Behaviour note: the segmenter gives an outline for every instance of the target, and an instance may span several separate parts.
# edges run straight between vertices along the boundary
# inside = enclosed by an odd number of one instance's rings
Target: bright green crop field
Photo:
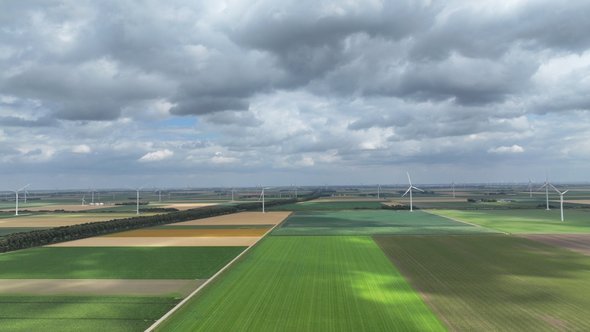
[[[83,331],[87,332],[94,331],[142,331],[173,307],[179,301],[173,298],[151,297],[78,297],[74,296],[64,297],[32,296],[0,296],[0,330],[5,331]]]
[[[381,209],[382,204],[377,201],[343,201],[339,202],[329,201],[309,201],[297,203],[281,205],[268,208],[269,210],[276,211],[325,211],[340,210],[369,209],[376,210]]]
[[[431,210],[430,212],[446,217],[477,224],[485,227],[509,233],[590,233],[590,210],[586,209],[582,209],[564,210],[565,218],[565,222],[560,222],[560,213],[559,209],[547,211],[543,209],[519,210],[486,210],[470,211],[448,210]]]
[[[202,279],[210,277],[246,248],[244,247],[41,247],[0,254],[0,279],[30,278],[63,279],[96,278],[103,279]]]
[[[376,236],[376,240],[412,285],[425,294],[431,307],[452,331],[590,331],[590,257],[566,250],[515,237],[502,235],[477,236],[430,236],[398,237]]]
[[[190,301],[160,327],[161,331],[367,331],[445,331],[443,326],[413,290],[370,237],[274,237],[266,238],[243,259],[212,285]]]
[[[271,235],[364,235],[387,234],[458,234],[489,233],[495,231],[481,227],[474,226],[422,211],[416,211],[412,212],[406,211],[378,210],[360,210],[358,211],[320,211],[298,212],[292,215],[278,228],[273,231]]]

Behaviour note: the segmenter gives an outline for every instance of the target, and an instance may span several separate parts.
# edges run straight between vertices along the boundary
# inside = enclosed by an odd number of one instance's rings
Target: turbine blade
[[[569,189],[567,190],[560,194],[563,195],[569,191]]]
[[[414,186],[410,187],[417,190],[418,190],[422,192],[423,192],[425,191],[421,189]]]
[[[402,196],[403,197],[413,188],[411,187],[410,186]]]
[[[407,173],[406,171],[408,179],[410,186],[412,186],[411,179],[408,171]]]

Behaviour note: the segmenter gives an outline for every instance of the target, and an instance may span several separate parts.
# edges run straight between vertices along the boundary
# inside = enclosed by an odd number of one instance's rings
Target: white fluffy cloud
[[[160,150],[147,153],[140,158],[139,161],[144,162],[152,162],[161,161],[165,159],[167,159],[173,156],[174,155],[173,151],[166,149],[162,150]]]
[[[509,154],[522,153],[525,151],[523,147],[520,146],[515,144],[516,145],[508,146],[502,146],[489,149],[488,152],[492,153],[501,154]]]

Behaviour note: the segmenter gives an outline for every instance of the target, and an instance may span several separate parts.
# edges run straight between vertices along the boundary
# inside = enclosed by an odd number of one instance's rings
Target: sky
[[[545,175],[558,182],[590,181],[590,1],[558,0],[514,1],[402,1],[271,1],[242,1],[0,0],[0,190],[14,189],[31,182],[31,188],[67,188],[147,186],[182,187],[404,183],[409,170],[415,183],[510,182],[544,181]]]

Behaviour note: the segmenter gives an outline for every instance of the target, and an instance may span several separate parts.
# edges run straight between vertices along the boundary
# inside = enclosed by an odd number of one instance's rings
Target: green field
[[[590,210],[584,209],[565,210],[565,222],[560,222],[560,213],[559,209],[548,211],[541,209],[534,209],[530,210],[489,210],[469,211],[447,210],[433,210],[430,212],[443,216],[480,225],[488,228],[510,233],[590,233]]]
[[[367,210],[352,211],[318,211],[298,212],[292,215],[278,228],[273,231],[271,235],[363,235],[386,234],[451,234],[486,233],[495,231],[486,228],[473,226],[421,211],[417,211]]]
[[[152,297],[81,297],[71,296],[67,297],[29,296],[0,296],[0,330],[7,331],[142,331],[173,307],[178,300],[172,298]]]
[[[27,232],[35,230],[39,230],[46,229],[46,228],[23,227],[22,228],[18,227],[11,227],[1,228],[0,226],[0,236],[2,236],[15,233],[23,232]]]
[[[87,278],[112,279],[202,279],[210,277],[246,248],[243,247],[72,247],[41,247],[0,254],[0,279],[30,278],[35,279],[72,279]]]
[[[429,304],[452,331],[554,331],[558,330],[579,331],[590,331],[590,325],[590,257],[525,239],[501,235],[483,236],[456,236],[374,237],[412,285],[426,295]]]
[[[370,237],[271,237],[265,239],[242,260],[212,285],[190,301],[158,329],[164,331],[445,331],[441,324],[412,289]]]
[[[344,201],[340,202],[328,201],[319,201],[311,201],[289,204],[282,205],[271,207],[267,210],[276,211],[328,211],[341,210],[370,209],[374,210],[377,209],[381,209],[382,206],[381,202],[373,201]]]

